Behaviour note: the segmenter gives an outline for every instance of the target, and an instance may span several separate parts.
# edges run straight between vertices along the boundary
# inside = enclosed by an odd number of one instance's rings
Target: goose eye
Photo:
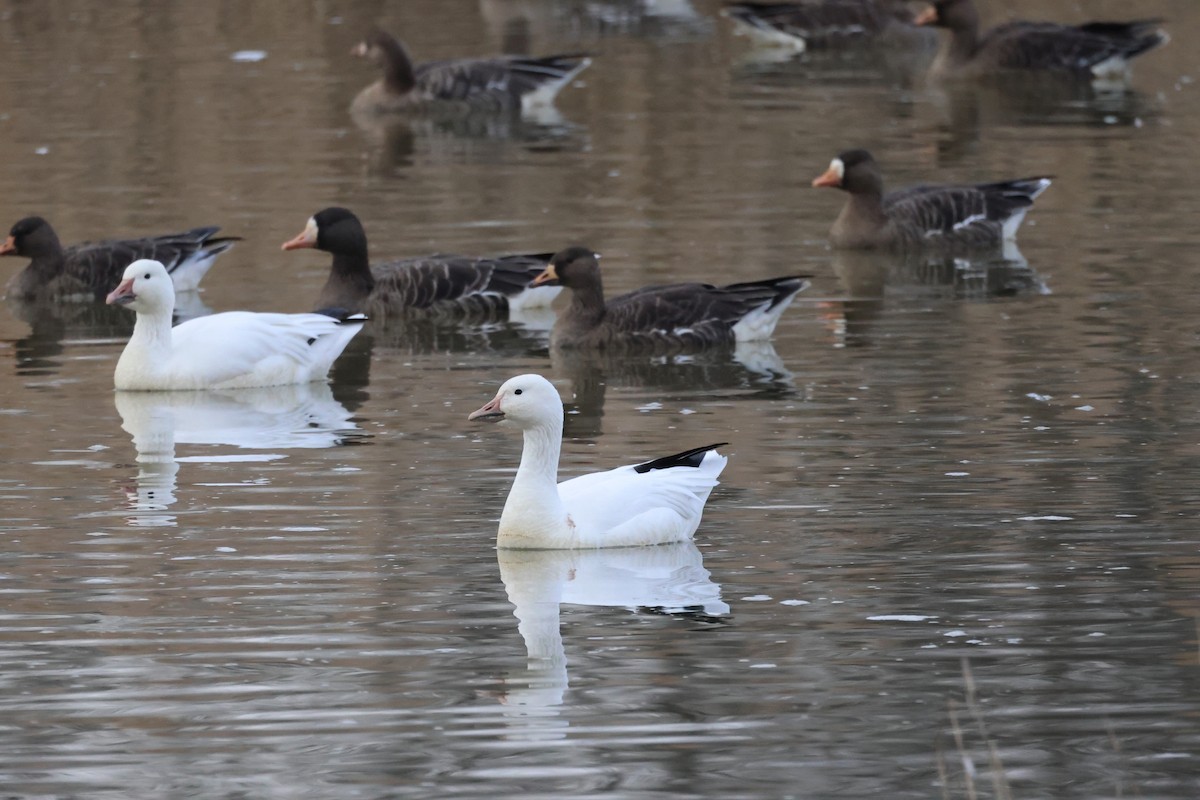
[[[150,280],[150,273],[146,273],[143,277],[148,280],[149,278]]]
[[[523,393],[523,389],[516,389],[514,392],[515,395],[520,395]]]

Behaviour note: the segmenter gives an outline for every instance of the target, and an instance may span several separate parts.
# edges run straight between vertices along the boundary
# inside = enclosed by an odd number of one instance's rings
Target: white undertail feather
[[[171,273],[172,280],[177,292],[195,291],[219,255],[225,251],[228,247],[217,247],[210,249],[199,249],[191,256],[180,263]]]
[[[760,25],[755,25],[731,15],[726,10],[725,14],[733,17],[735,24],[734,33],[745,36],[758,46],[767,47],[776,47],[802,54],[807,48],[806,40],[799,36],[788,34],[778,30],[766,24]]]
[[[1018,209],[1002,223],[1002,238],[1007,241],[1015,240],[1017,235],[1018,230],[1023,221],[1028,209],[1028,207]]]
[[[551,307],[552,303],[562,290],[562,286],[539,286],[530,287],[519,293],[508,297],[510,314],[523,312],[533,309],[542,309]]]
[[[523,113],[534,112],[538,109],[552,105],[558,93],[579,74],[591,64],[591,58],[583,58],[573,69],[561,77],[542,84],[534,91],[521,96],[522,108]]]
[[[782,314],[791,304],[798,291],[772,305],[768,302],[749,312],[732,327],[736,342],[759,341],[769,339],[773,334],[775,328]]]

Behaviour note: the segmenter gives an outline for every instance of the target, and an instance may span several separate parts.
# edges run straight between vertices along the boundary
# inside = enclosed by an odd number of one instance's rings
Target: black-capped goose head
[[[811,182],[814,187],[838,188],[853,194],[883,194],[883,181],[881,171],[871,154],[862,148],[843,152],[832,160],[828,169]]]
[[[596,281],[599,275],[599,255],[585,247],[573,246],[556,253],[544,271],[533,280],[531,285],[538,286],[556,281],[564,287],[572,288]]]
[[[916,16],[913,22],[917,25],[939,27],[955,30],[972,30],[978,27],[979,21],[978,12],[971,0],[936,0]]]
[[[49,224],[42,217],[32,216],[20,220],[12,227],[6,240],[0,246],[0,255],[29,257],[33,258],[58,252],[61,248],[58,238]]]
[[[309,219],[303,231],[282,245],[284,251],[307,248],[315,249],[335,254],[361,255],[365,257],[367,252],[367,242],[365,232],[358,218],[348,209],[337,207],[331,207],[322,210]]]

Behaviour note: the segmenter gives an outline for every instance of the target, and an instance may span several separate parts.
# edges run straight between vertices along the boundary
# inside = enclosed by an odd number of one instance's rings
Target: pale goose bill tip
[[[480,408],[468,415],[468,421],[473,421],[498,422],[505,418],[505,414],[500,408],[500,397],[497,396]]]
[[[281,246],[281,251],[289,251],[299,249],[311,249],[316,247],[316,240],[307,228],[296,236],[284,242]]]
[[[529,285],[535,287],[552,284],[556,284],[559,279],[555,268],[553,264],[549,264],[546,268],[531,281]]]
[[[135,300],[136,296],[133,290],[134,278],[129,278],[121,281],[106,297],[105,301],[107,305],[126,305]]]

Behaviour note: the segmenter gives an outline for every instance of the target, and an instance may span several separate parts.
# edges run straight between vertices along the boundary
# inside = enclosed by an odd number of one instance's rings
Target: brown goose
[[[0,255],[30,257],[30,263],[9,282],[7,296],[27,301],[100,300],[119,282],[126,267],[137,259],[153,259],[162,262],[170,274],[177,292],[194,291],[217,257],[231,247],[240,237],[214,237],[219,227],[203,227],[180,233],[136,239],[84,242],[64,249],[51,225],[42,217],[23,218],[12,227],[6,240],[0,247]]]
[[[646,287],[605,301],[597,254],[585,247],[571,247],[556,254],[534,285],[554,280],[571,291],[571,303],[560,312],[551,334],[551,347],[562,348],[682,350],[769,339],[779,318],[798,292],[810,285],[806,276],[789,276],[735,284],[719,287],[698,282]]]
[[[1014,21],[994,28],[981,36],[979,32],[979,16],[972,0],[937,0],[917,17],[917,24],[947,28],[940,52],[931,69],[935,75],[951,77],[975,77],[1010,70],[1032,70],[1099,77],[1125,76],[1128,72],[1130,59],[1167,42],[1170,37],[1158,27],[1162,20],[1151,19],[1126,22],[1094,22],[1076,26],[1045,22]]]
[[[484,258],[440,254],[370,265],[368,254],[367,237],[359,219],[346,208],[329,207],[312,216],[301,233],[281,246],[284,251],[308,248],[329,252],[333,257],[329,277],[314,308],[327,313],[366,313],[370,319],[379,321],[413,312],[459,316],[504,316],[512,309],[549,305],[562,288],[557,286],[530,288],[531,281],[541,273],[549,254],[514,255]]]
[[[1051,177],[1041,176],[985,184],[965,185],[919,186],[884,194],[882,173],[869,151],[859,149],[843,152],[832,161],[827,171],[812,181],[812,186],[842,189],[851,195],[831,229],[830,238],[834,247],[852,249],[872,249],[966,251],[996,247],[1015,238],[1017,230],[1033,200],[1051,184]]]
[[[469,58],[414,64],[402,42],[384,31],[375,30],[353,49],[351,53],[382,64],[384,75],[380,80],[362,90],[354,100],[351,108],[353,113],[370,114],[401,112],[428,107],[460,107],[466,110],[504,112],[523,111],[551,104],[559,91],[590,63],[590,59],[583,54],[562,54],[538,58],[511,56],[476,59]]]
[[[744,33],[759,43],[789,47],[802,51],[809,47],[821,47],[891,36],[921,39],[921,30],[915,26],[915,16],[901,0],[809,0],[805,2],[737,2],[726,5],[723,13],[739,24],[738,32]]]

